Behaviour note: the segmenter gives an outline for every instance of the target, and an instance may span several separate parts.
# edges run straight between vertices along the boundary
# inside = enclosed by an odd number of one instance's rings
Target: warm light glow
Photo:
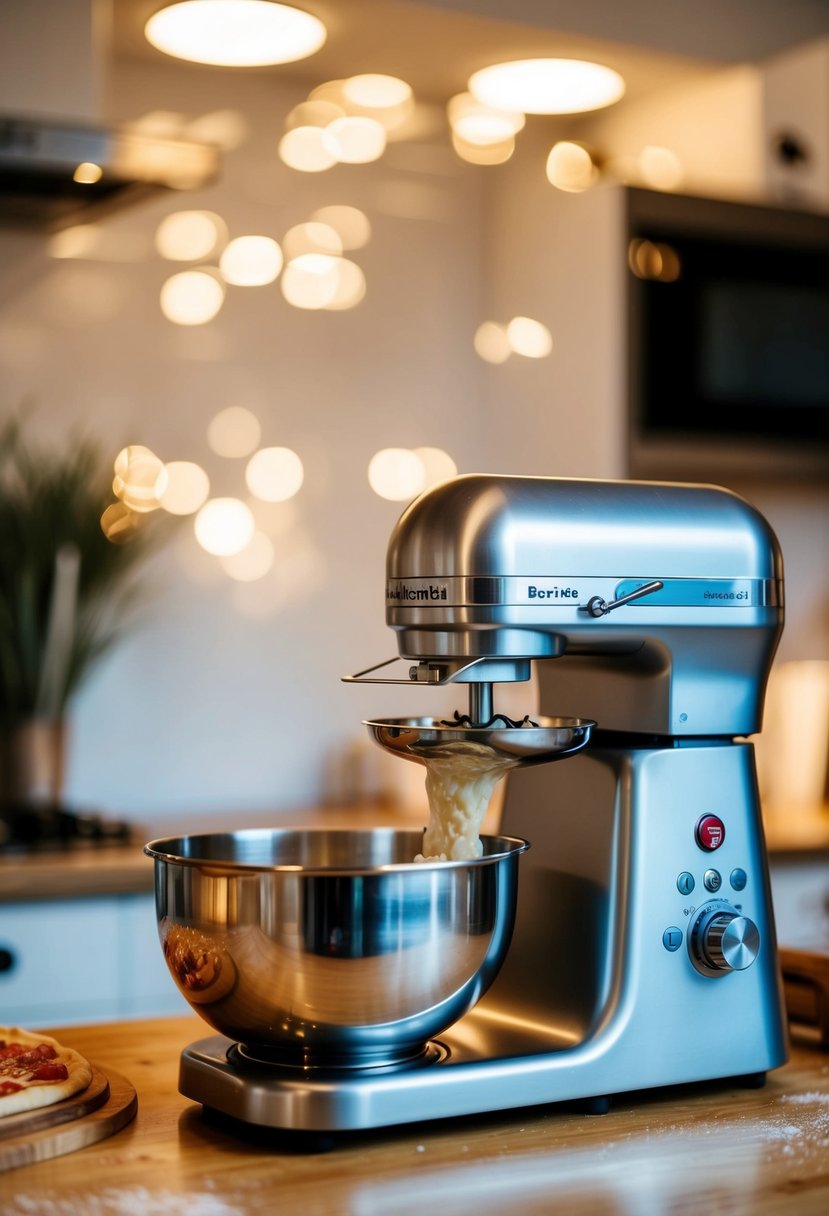
[[[392,76],[380,74],[364,74],[351,77],[341,82],[342,102],[349,112],[367,113],[383,125],[384,129],[390,133],[398,132],[410,119],[415,109],[414,95],[410,85],[405,81]]]
[[[315,53],[325,43],[326,31],[322,22],[310,14],[270,0],[183,0],[162,9],[147,21],[144,32],[149,42],[164,53],[193,62],[225,66],[253,66],[293,62]]]
[[[497,143],[487,144],[472,143],[465,140],[453,129],[452,134],[452,145],[458,156],[469,163],[480,165],[495,165],[505,163],[513,155],[515,148],[515,138],[511,136]]]
[[[319,209],[312,214],[312,221],[320,223],[335,231],[340,239],[342,249],[351,250],[365,246],[371,238],[371,224],[366,214],[358,208],[349,205],[333,204]]]
[[[342,163],[353,164],[370,163],[380,158],[385,150],[386,144],[386,132],[384,126],[372,117],[346,115],[331,122],[326,129],[332,148],[336,150],[337,159]]]
[[[552,347],[552,337],[548,329],[541,323],[531,318],[523,316],[519,316],[512,319],[507,326],[506,331],[507,339],[513,352],[528,358],[543,358],[550,354]]]
[[[322,172],[334,166],[338,160],[335,144],[325,128],[310,126],[297,126],[287,131],[280,140],[278,150],[280,158],[289,167],[302,172]]]
[[[473,74],[469,81],[469,91],[481,102],[496,109],[515,110],[528,114],[564,114],[585,112],[613,104],[623,96],[625,87],[622,77],[611,69],[599,64],[573,59],[527,59],[492,65]]]
[[[413,450],[423,463],[425,473],[424,480],[424,489],[456,476],[458,471],[456,463],[448,453],[441,449],[432,447],[420,447]]]
[[[242,286],[258,286],[274,282],[282,269],[283,257],[280,247],[276,241],[269,237],[252,235],[235,238],[227,245],[221,256],[219,265],[221,273],[227,283]]]
[[[73,174],[73,179],[76,183],[83,184],[94,184],[101,180],[103,176],[103,169],[97,164],[90,162],[83,162],[78,164]]]
[[[160,506],[171,515],[187,515],[195,513],[206,501],[209,491],[209,479],[207,473],[196,463],[185,461],[167,462],[164,468],[166,484],[157,495]]]
[[[226,239],[226,228],[220,216],[208,211],[179,211],[166,216],[158,226],[155,236],[156,249],[161,256],[169,260],[182,261],[193,261],[207,257]]]
[[[411,86],[403,80],[389,75],[370,73],[350,77],[343,82],[342,91],[346,100],[357,107],[370,110],[391,109],[404,105],[413,98]]]
[[[129,542],[136,534],[139,523],[139,516],[131,510],[122,502],[116,502],[107,507],[101,516],[100,523],[103,532],[107,539],[115,544],[121,544]]]
[[[248,488],[254,496],[266,502],[280,502],[288,500],[296,494],[302,485],[304,474],[302,462],[298,455],[287,447],[271,447],[259,450],[251,458],[246,469],[245,478]]]
[[[248,506],[239,499],[229,497],[208,500],[201,508],[195,518],[194,527],[197,542],[208,552],[216,556],[227,557],[240,552],[250,543],[255,531],[254,517]]]
[[[331,101],[320,98],[300,103],[290,111],[285,120],[285,126],[286,130],[304,126],[311,127],[325,127],[336,119],[345,115],[343,107]]]
[[[639,168],[642,178],[647,185],[653,188],[668,191],[676,189],[682,183],[683,173],[681,160],[676,153],[667,147],[647,146],[642,149],[638,159]]]
[[[204,271],[193,270],[178,273],[167,280],[161,289],[160,304],[164,316],[173,323],[187,326],[203,324],[213,319],[218,313],[224,301],[224,287],[214,276]]]
[[[249,410],[240,406],[232,406],[224,409],[214,416],[208,425],[207,436],[211,449],[219,455],[228,458],[237,458],[249,455],[258,445],[261,435],[261,428],[257,417]]]
[[[493,321],[486,321],[481,324],[474,335],[474,348],[479,357],[492,364],[499,364],[505,362],[513,351],[506,331],[506,327]]]
[[[240,146],[247,139],[249,132],[248,123],[242,113],[234,109],[225,109],[207,113],[186,124],[182,133],[185,138],[198,142],[210,143],[226,151],[231,151]]]
[[[314,253],[308,253],[291,260],[285,268],[280,281],[281,290],[287,302],[296,307],[310,310],[323,309],[330,305],[336,297],[339,285],[338,266],[340,259],[329,255]]]
[[[631,270],[638,278],[666,282],[672,282],[679,278],[681,271],[681,264],[679,256],[673,247],[664,243],[656,243],[646,239],[636,238],[630,242],[628,249],[628,262]]]
[[[515,136],[525,125],[525,117],[521,112],[497,110],[483,104],[467,92],[452,97],[447,106],[447,115],[453,131],[465,144],[482,145],[502,143]]]
[[[355,307],[364,298],[366,291],[366,281],[362,269],[355,263],[347,259],[338,259],[336,266],[336,287],[333,297],[323,306],[327,309],[343,311]]]
[[[166,487],[163,461],[144,445],[130,445],[119,452],[114,463],[113,493],[129,510],[140,513],[151,512],[159,507],[159,495]]]
[[[284,235],[282,245],[286,262],[290,262],[306,254],[317,253],[332,255],[342,254],[343,243],[339,233],[335,228],[326,222],[313,221],[292,226]]]
[[[252,582],[264,577],[273,567],[275,554],[273,543],[266,534],[256,531],[247,545],[240,551],[232,555],[221,557],[221,566],[229,576],[240,582]]]
[[[100,229],[96,224],[85,224],[67,228],[52,235],[49,240],[49,253],[51,257],[59,259],[79,259],[89,257],[97,246]]]
[[[411,449],[389,448],[378,451],[372,458],[368,467],[368,478],[371,488],[382,498],[393,501],[408,501],[421,492],[425,485],[426,471],[423,460]]]
[[[598,178],[598,171],[588,151],[582,145],[568,141],[559,141],[551,148],[546,164],[546,176],[551,185],[565,192],[581,192],[591,187]]]

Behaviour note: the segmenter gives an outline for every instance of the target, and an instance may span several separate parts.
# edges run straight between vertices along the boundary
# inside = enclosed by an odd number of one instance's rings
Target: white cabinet
[[[28,1028],[185,1013],[190,1009],[169,974],[158,942],[153,895],[144,894],[35,902],[0,903],[0,1024],[19,1024]]]

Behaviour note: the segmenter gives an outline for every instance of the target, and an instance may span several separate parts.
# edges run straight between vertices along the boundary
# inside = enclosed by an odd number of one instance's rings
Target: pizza
[[[58,1043],[54,1038],[26,1031],[18,1027],[0,1027],[0,1117],[30,1111],[59,1102],[87,1088],[92,1078],[92,1070],[88,1062],[77,1052]]]

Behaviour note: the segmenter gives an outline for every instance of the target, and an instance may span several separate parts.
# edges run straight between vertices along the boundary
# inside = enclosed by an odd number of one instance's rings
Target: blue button
[[[715,892],[719,890],[722,884],[722,878],[720,873],[714,869],[709,869],[705,871],[703,878],[704,885],[709,892]]]
[[[670,927],[663,930],[662,940],[664,948],[671,952],[678,950],[682,943],[683,935],[682,930],[676,927]]]
[[[735,868],[730,875],[730,884],[734,890],[741,891],[746,887],[747,881],[747,873],[741,868]]]
[[[676,884],[679,892],[684,895],[688,895],[694,890],[695,884],[695,880],[692,874],[686,871],[679,874]]]

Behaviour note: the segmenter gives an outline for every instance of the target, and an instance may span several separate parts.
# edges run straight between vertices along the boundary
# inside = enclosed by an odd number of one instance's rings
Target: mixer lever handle
[[[662,589],[664,585],[661,580],[654,580],[639,587],[614,601],[608,602],[598,595],[591,597],[586,606],[586,610],[591,616],[598,618],[621,606]]]

